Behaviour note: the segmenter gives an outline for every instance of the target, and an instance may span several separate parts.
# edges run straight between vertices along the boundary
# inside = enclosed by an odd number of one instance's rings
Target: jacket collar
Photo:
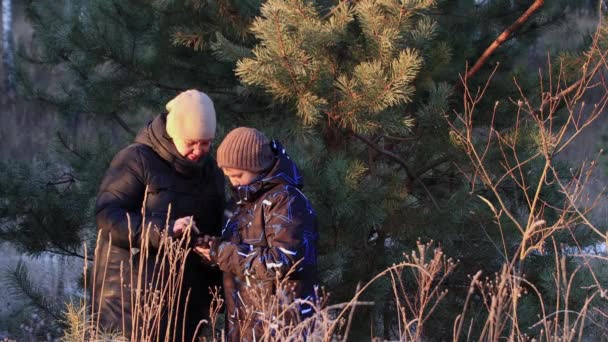
[[[251,183],[247,185],[232,187],[233,195],[237,203],[248,202],[255,202],[259,196],[267,191],[271,188],[277,185],[290,185],[301,189],[303,185],[303,178],[299,170],[280,142],[276,140],[272,140],[270,144],[275,158],[275,163],[267,172],[263,172],[258,178]]]

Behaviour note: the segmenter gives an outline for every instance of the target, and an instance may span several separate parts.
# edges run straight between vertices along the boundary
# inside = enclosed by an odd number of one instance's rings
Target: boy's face
[[[240,186],[247,185],[253,182],[257,178],[259,174],[250,171],[231,168],[227,167],[221,169],[227,178],[228,177],[233,187],[234,186]]]

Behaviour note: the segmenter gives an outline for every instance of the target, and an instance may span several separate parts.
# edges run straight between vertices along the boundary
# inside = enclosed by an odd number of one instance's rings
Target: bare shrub
[[[467,153],[471,167],[470,172],[462,170],[471,185],[471,192],[485,202],[493,213],[496,225],[503,239],[500,252],[506,258],[502,269],[494,277],[480,280],[480,272],[473,277],[463,310],[454,323],[453,339],[472,338],[471,333],[476,323],[481,330],[477,338],[485,341],[512,340],[528,340],[531,334],[538,340],[580,341],[584,336],[584,331],[593,326],[605,337],[608,330],[596,321],[593,316],[607,317],[604,303],[596,299],[604,297],[605,291],[596,274],[598,268],[594,267],[586,260],[589,255],[583,252],[579,253],[578,267],[569,273],[566,266],[567,251],[557,246],[554,238],[559,234],[570,235],[576,245],[576,231],[587,230],[605,243],[607,235],[594,225],[589,216],[603,194],[589,199],[587,188],[598,160],[585,162],[565,175],[557,160],[557,156],[592,124],[604,111],[608,102],[608,88],[603,75],[606,65],[606,50],[599,48],[607,33],[600,27],[581,67],[579,80],[568,86],[561,71],[556,78],[543,79],[543,74],[539,73],[540,91],[534,100],[525,95],[515,80],[515,85],[519,91],[519,99],[508,99],[515,108],[515,126],[501,131],[495,125],[497,102],[489,127],[476,127],[476,109],[490,85],[490,80],[482,87],[474,91],[467,87],[467,79],[463,79],[463,112],[455,114],[456,120],[450,123],[452,139]],[[553,273],[555,296],[555,302],[546,302],[547,297],[528,280],[524,272],[525,261],[532,255],[544,255],[552,242],[555,255],[555,269]],[[531,293],[538,301],[540,309],[538,322],[529,326],[520,321],[521,298]],[[579,307],[573,307],[576,275],[584,268],[590,274],[593,283]],[[487,317],[480,323],[466,317],[472,294],[479,295]],[[519,141],[522,136],[533,131],[535,151],[526,155],[519,150]],[[515,227],[519,240],[514,251],[505,240],[506,224]],[[582,101],[583,95],[592,89],[602,91],[599,101],[590,108]],[[504,188],[512,189],[523,198],[523,206],[511,203]],[[558,201],[545,197],[545,191],[551,188],[562,196]],[[530,177],[532,163],[540,166],[539,177]],[[490,195],[480,195],[482,189]],[[540,327],[540,333],[533,332]]]

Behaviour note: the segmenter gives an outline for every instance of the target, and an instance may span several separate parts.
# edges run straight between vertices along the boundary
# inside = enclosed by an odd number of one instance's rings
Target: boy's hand
[[[205,261],[211,262],[211,251],[209,247],[197,246],[194,249],[195,252],[205,259]]]
[[[201,256],[207,261],[212,263],[216,263],[217,257],[217,251],[219,246],[221,242],[221,237],[214,237],[206,235],[201,238],[201,240],[197,241],[197,245],[194,249],[195,252]]]

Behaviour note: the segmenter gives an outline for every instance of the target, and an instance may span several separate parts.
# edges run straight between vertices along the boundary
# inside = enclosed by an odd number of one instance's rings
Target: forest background
[[[286,31],[277,35],[263,19],[250,26],[261,13],[261,3],[232,1],[60,1],[50,5],[34,1],[14,5],[13,37],[15,61],[13,74],[3,62],[2,151],[0,186],[3,249],[15,248],[15,253],[37,257],[40,262],[60,264],[51,280],[30,275],[23,263],[6,271],[7,294],[22,294],[27,301],[3,306],[0,329],[13,338],[60,336],[62,304],[80,293],[78,275],[82,268],[82,240],[94,246],[95,230],[91,208],[99,180],[114,152],[129,143],[138,128],[163,108],[163,104],[180,90],[196,87],[209,93],[216,102],[220,124],[218,140],[231,128],[244,124],[262,128],[267,135],[282,139],[303,168],[308,182],[306,189],[319,212],[321,227],[321,278],[335,303],[352,298],[358,285],[403,258],[401,253],[416,249],[416,242],[436,241],[448,256],[460,261],[444,286],[450,293],[432,317],[435,323],[458,316],[472,274],[481,269],[487,277],[500,270],[502,263],[520,252],[516,226],[497,222],[483,199],[497,200],[484,186],[466,179],[474,168],[452,133],[459,113],[465,113],[460,77],[491,43],[532,5],[533,1],[406,1],[413,14],[397,26],[391,21],[390,1],[365,2],[373,5],[357,7],[349,20],[336,3],[315,1],[317,13],[307,8],[305,20],[289,13],[289,1],[269,1],[267,10],[282,14]],[[517,107],[508,100],[521,98],[512,79],[516,78],[532,101],[539,85],[538,72],[557,72],[561,63],[569,68],[563,82],[575,81],[582,56],[592,43],[591,38],[601,15],[601,5],[593,1],[548,1],[491,56],[470,80],[470,89],[483,85],[494,74],[475,117],[477,133],[493,125],[506,132],[516,127]],[[555,296],[550,289],[555,255],[572,255],[601,246],[602,239],[574,225],[570,234],[555,234],[559,249],[545,248],[521,265],[547,297]],[[390,280],[377,282],[364,296],[377,304],[370,308],[359,308],[355,319],[365,322],[351,336],[395,336],[392,305]],[[603,115],[555,159],[567,170],[598,156],[605,119]],[[606,231],[605,170],[600,168],[588,185],[588,197],[601,197],[590,216],[600,231]],[[528,213],[516,186],[512,184],[499,189],[513,211],[525,218]],[[519,141],[524,154],[535,149],[537,131],[527,126]],[[559,189],[548,189],[544,195],[550,205],[564,202]],[[425,335],[439,340],[452,335],[451,325],[442,328]],[[602,95],[591,91],[584,96],[587,103],[601,103]],[[529,165],[526,177],[540,177],[539,165]],[[522,311],[533,315],[538,304],[524,302]],[[584,288],[592,272],[580,272],[580,288]],[[282,60],[290,61],[284,69],[267,67]],[[576,293],[573,302],[584,303],[585,293]],[[606,332],[598,328],[589,333],[606,338]],[[581,262],[570,256],[571,268]],[[558,217],[548,209],[542,215]],[[495,101],[503,103],[495,112]],[[274,56],[282,49],[284,57]]]

